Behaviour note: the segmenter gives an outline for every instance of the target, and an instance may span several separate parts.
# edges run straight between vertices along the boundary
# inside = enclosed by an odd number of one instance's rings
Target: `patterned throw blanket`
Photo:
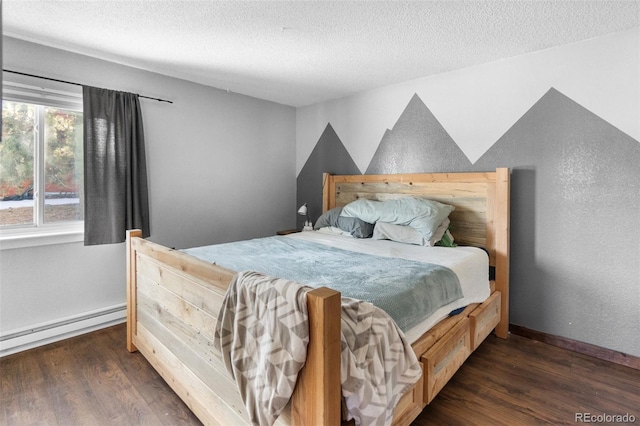
[[[299,373],[306,359],[306,349],[309,339],[306,294],[311,288],[289,280],[274,278],[255,272],[240,272],[232,281],[223,302],[216,328],[214,345],[221,351],[226,367],[235,379],[253,425],[272,425],[290,399]],[[349,415],[359,425],[391,425],[393,409],[404,392],[416,383],[421,373],[415,354],[392,319],[383,311],[369,303],[343,297],[342,306],[341,384]]]

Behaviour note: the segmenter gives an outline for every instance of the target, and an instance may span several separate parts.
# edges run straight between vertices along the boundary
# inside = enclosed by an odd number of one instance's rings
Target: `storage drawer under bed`
[[[471,352],[470,331],[470,321],[467,317],[459,322],[441,339],[422,355],[421,360],[425,368],[424,386],[423,397],[426,404],[430,403],[437,394],[454,374],[467,358]]]
[[[470,323],[471,350],[474,351],[498,324],[500,320],[501,300],[501,293],[497,290],[486,300],[480,305],[469,315]]]
[[[420,360],[424,367],[424,383],[423,396],[425,404],[429,404],[469,356],[491,332],[500,321],[501,295],[500,291],[494,291],[490,297],[472,311],[467,318],[461,320],[439,340],[421,356]]]

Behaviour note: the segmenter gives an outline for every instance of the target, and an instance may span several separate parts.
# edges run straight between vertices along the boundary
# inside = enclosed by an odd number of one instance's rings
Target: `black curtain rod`
[[[58,82],[79,86],[84,86],[83,84],[57,79],[42,76],[31,74],[16,71],[5,69],[3,69],[4,72],[8,72],[25,76],[32,77]],[[139,97],[142,98],[159,101],[160,102],[164,102],[172,104],[174,102],[167,100],[140,95],[138,94]]]

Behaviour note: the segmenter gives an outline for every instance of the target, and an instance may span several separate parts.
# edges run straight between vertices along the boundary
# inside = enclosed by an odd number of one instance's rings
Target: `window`
[[[83,127],[81,94],[69,93],[17,83],[4,82],[2,108],[2,139],[0,143],[0,227],[3,243],[9,240],[82,232],[83,219]]]

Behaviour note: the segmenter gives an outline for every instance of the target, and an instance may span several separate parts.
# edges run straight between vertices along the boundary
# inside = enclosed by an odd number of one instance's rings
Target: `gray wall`
[[[333,130],[331,148],[324,141],[326,130],[301,168],[305,170],[320,160],[331,165],[330,158],[354,158],[364,173],[394,173],[493,170],[497,167],[510,167],[512,171],[511,212],[511,322],[528,328],[585,342],[640,357],[640,169],[640,142],[629,134],[638,134],[639,98],[638,29],[601,39],[507,60],[438,77],[408,82],[297,110],[298,150],[307,150],[307,129],[321,123]],[[531,86],[544,85],[554,80],[573,92],[570,96],[551,85],[534,98],[476,161],[470,161],[468,153],[477,147],[463,145],[446,130],[451,128],[459,134],[474,133],[463,127],[477,128],[478,139],[496,132],[501,116],[477,126],[460,115],[455,128],[443,126],[434,110],[446,111],[438,101],[469,95],[469,101],[482,105],[481,99],[462,82],[473,81],[480,88],[493,84],[489,103],[506,103],[515,98],[514,105],[530,99]],[[356,137],[379,124],[385,105],[397,103],[398,98],[405,99],[394,121],[376,140]],[[298,201],[319,198],[317,191],[301,173],[298,178]],[[610,121],[630,114],[636,118],[626,133]],[[601,87],[619,89],[614,102],[596,91]],[[603,61],[603,52],[617,52],[620,56],[614,61]],[[352,124],[342,122],[342,117],[358,117]],[[594,112],[594,108],[606,112],[609,120]],[[572,96],[583,99],[588,108]],[[372,152],[370,158],[358,153]],[[458,111],[454,103],[448,111]]]
[[[296,219],[295,188],[295,108],[231,93],[169,77],[11,38],[3,37],[4,68],[172,100],[173,105],[141,99],[146,139],[151,217],[151,240],[173,247],[187,247],[276,234],[277,230],[293,227]],[[5,334],[10,331],[124,303],[125,299],[125,244],[85,247],[80,243],[62,244],[0,251],[0,332]]]
[[[555,89],[551,89],[473,166],[477,170],[493,168],[502,163],[512,167],[512,245],[511,278],[513,283],[511,297],[513,323],[640,356],[640,193],[640,143],[581,106]]]

